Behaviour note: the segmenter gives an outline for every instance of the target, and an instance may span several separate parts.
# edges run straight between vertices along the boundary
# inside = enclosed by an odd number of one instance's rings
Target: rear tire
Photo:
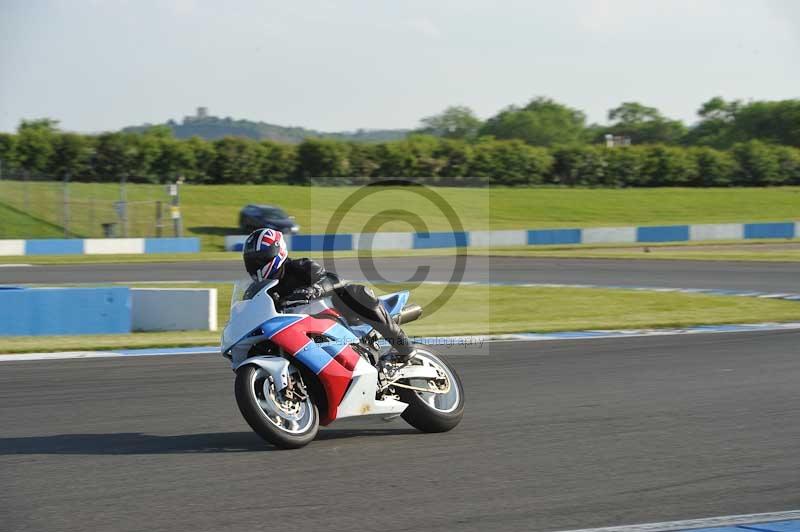
[[[235,395],[237,404],[242,415],[248,424],[260,437],[278,447],[285,449],[293,449],[305,446],[316,438],[319,428],[319,414],[316,404],[311,396],[297,407],[303,416],[298,422],[288,421],[280,413],[268,409],[264,405],[270,404],[264,397],[264,373],[257,365],[249,364],[237,370],[235,382]]]
[[[457,426],[463,417],[464,409],[464,395],[463,386],[459,377],[445,358],[427,346],[417,345],[417,355],[412,359],[412,363],[417,359],[425,360],[442,368],[448,380],[451,391],[437,399],[436,394],[429,394],[403,388],[397,388],[397,392],[401,400],[409,405],[400,416],[408,423],[421,431],[429,433],[445,432],[451,430]],[[419,382],[409,381],[410,385],[419,385]]]

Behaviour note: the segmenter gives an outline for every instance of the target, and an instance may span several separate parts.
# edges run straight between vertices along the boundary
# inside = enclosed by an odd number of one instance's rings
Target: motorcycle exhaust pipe
[[[419,305],[413,304],[403,308],[399,314],[395,316],[395,322],[400,325],[408,323],[416,320],[423,314],[423,308]]]

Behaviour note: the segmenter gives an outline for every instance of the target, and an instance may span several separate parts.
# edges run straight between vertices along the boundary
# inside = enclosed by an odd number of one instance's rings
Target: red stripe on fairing
[[[310,317],[305,317],[280,331],[270,338],[273,342],[280,346],[292,356],[299,352],[310,340],[307,334],[308,328]]]
[[[351,372],[353,371],[360,357],[356,351],[350,346],[346,345],[333,359],[340,364],[345,368]]]
[[[325,426],[336,419],[338,406],[341,402],[352,379],[352,371],[344,367],[335,360],[333,358],[330,363],[325,366],[319,374],[319,377],[325,389],[328,401],[327,412],[321,415],[320,423]]]
[[[327,411],[321,414],[320,424],[326,425],[336,419],[337,410],[352,379],[352,370],[357,362],[358,355],[350,346],[346,345],[343,350],[328,362],[317,375],[325,391],[328,406]],[[294,356],[307,345],[314,341],[309,338],[309,334],[322,334],[333,327],[328,319],[317,319],[311,316],[307,316],[276,333],[270,339],[290,354]],[[352,361],[355,354],[356,360]]]

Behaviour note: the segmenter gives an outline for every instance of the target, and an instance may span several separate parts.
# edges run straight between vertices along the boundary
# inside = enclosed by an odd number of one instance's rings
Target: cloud
[[[426,17],[419,17],[408,20],[406,25],[416,32],[430,38],[441,38],[442,34],[440,30],[432,20]]]
[[[197,8],[196,0],[171,0],[170,7],[173,13],[177,15],[189,15],[195,12]]]

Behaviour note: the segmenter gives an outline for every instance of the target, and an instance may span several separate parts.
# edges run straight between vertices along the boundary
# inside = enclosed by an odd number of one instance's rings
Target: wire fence
[[[0,180],[0,238],[79,238],[172,236],[172,225],[169,219],[169,197],[164,186],[140,187],[129,187],[124,183],[87,183],[58,180],[44,176],[18,175]]]

